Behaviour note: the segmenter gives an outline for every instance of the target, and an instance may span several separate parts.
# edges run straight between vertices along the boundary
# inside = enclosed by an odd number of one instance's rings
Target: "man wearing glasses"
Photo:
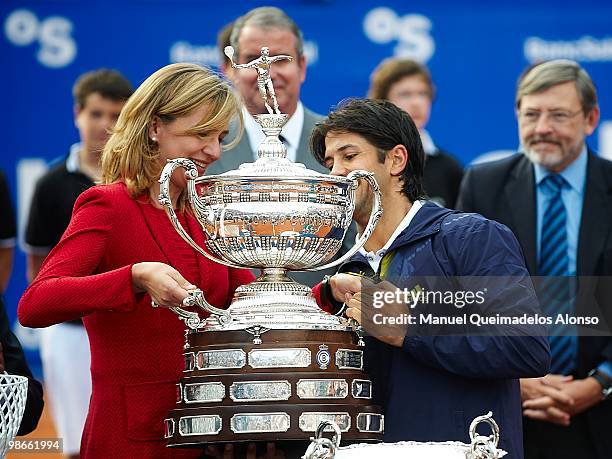
[[[542,276],[542,280],[577,279],[576,287],[563,299],[563,287],[539,291],[542,313],[554,317],[559,314],[574,316],[597,315],[602,325],[597,331],[554,323],[548,331],[552,357],[551,373],[544,378],[521,379],[521,395],[523,403],[525,457],[539,459],[589,457],[602,459],[609,457],[612,446],[610,427],[612,423],[612,354],[610,276],[612,272],[612,162],[599,158],[584,141],[596,128],[600,115],[595,87],[587,72],[573,61],[555,60],[539,64],[527,70],[519,80],[516,96],[516,110],[523,153],[497,161],[476,166],[467,172],[463,180],[457,206],[462,211],[476,212],[505,224],[515,233],[522,247],[531,276]]]

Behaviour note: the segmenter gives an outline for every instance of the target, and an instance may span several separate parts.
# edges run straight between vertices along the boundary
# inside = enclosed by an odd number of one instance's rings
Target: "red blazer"
[[[209,303],[226,308],[236,287],[253,279],[251,271],[232,269],[213,263],[198,255],[195,263],[192,251],[174,230],[163,212],[145,201],[131,198],[123,183],[94,187],[84,192],[76,202],[71,221],[63,237],[46,259],[38,276],[24,294],[19,304],[18,314],[21,324],[30,327],[42,327],[82,317],[89,336],[91,351],[92,397],[82,440],[81,455],[85,458],[131,457],[135,458],[198,457],[200,450],[167,450],[163,437],[163,420],[176,403],[176,384],[183,372],[184,324],[170,311],[164,308],[152,308],[149,294],[134,295],[130,269],[135,262],[156,261],[171,264],[189,281],[202,288]],[[186,216],[187,230],[203,248],[203,234],[194,218]],[[181,252],[191,254],[191,263],[179,256]]]

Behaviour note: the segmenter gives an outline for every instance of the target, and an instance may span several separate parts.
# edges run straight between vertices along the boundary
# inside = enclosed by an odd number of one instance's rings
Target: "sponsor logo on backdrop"
[[[221,58],[220,53],[216,45],[208,45],[192,44],[186,41],[177,41],[171,45],[169,52],[169,60],[171,63],[186,62],[194,63],[210,67],[219,67]],[[304,53],[308,66],[316,64],[319,56],[318,45],[315,41],[304,41]]]
[[[77,53],[77,44],[71,35],[73,28],[73,24],[68,18],[61,16],[50,16],[40,20],[33,11],[26,9],[18,9],[8,15],[4,23],[4,32],[7,40],[15,46],[26,47],[35,43],[39,46],[35,53],[35,57],[41,65],[51,68],[61,68],[73,63]]]
[[[408,14],[400,16],[393,9],[385,7],[379,7],[369,11],[364,18],[363,27],[365,35],[374,43],[385,44],[397,41],[393,51],[394,56],[399,57],[410,58],[425,64],[433,55],[435,50],[435,42],[430,33],[433,26],[431,21],[428,17],[418,14]]]
[[[539,62],[544,60],[561,59],[568,59],[585,62],[607,62],[612,61],[612,38],[608,37],[599,39],[589,36],[585,36],[575,40],[548,40],[538,37],[528,37],[524,43],[524,53],[526,60],[532,63]]]

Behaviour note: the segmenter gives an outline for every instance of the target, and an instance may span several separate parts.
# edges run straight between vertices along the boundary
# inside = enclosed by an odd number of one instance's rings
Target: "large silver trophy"
[[[372,383],[363,371],[363,354],[360,328],[355,322],[323,312],[318,306],[309,287],[297,283],[287,276],[287,270],[320,270],[339,265],[357,252],[370,236],[382,214],[380,191],[372,173],[354,170],[346,177],[319,174],[287,159],[286,147],[278,137],[289,116],[279,111],[269,72],[271,63],[291,56],[269,56],[268,48],[262,48],[261,57],[247,64],[233,66],[257,69],[260,92],[269,113],[255,116],[266,137],[259,147],[257,160],[223,174],[198,177],[196,165],[187,159],[170,160],[162,172],[160,201],[177,231],[202,256],[228,267],[261,269],[261,276],[253,282],[238,288],[228,310],[219,309],[209,304],[200,289],[191,291],[183,306],[196,306],[211,314],[204,320],[195,312],[180,308],[171,308],[188,326],[185,349],[185,374],[177,388],[177,405],[166,420],[166,434],[169,446],[185,446],[210,442],[309,439],[322,421],[334,421],[349,439],[380,440],[383,430],[383,418],[378,407],[371,404]],[[169,190],[170,177],[178,167],[186,170],[188,201],[205,234],[206,249],[198,246],[181,226],[170,201]],[[340,248],[354,212],[356,190],[362,178],[372,188],[374,203],[368,224],[354,247],[337,260],[330,262]],[[231,61],[231,48],[225,50]]]

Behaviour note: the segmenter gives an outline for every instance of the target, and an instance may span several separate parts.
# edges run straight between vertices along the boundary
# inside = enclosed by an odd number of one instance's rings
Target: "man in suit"
[[[282,139],[287,148],[289,158],[319,172],[328,173],[311,155],[308,144],[310,134],[315,124],[323,118],[304,106],[300,99],[300,90],[306,76],[306,60],[302,33],[295,22],[280,9],[273,7],[260,7],[250,11],[236,20],[231,33],[230,42],[235,51],[234,59],[239,65],[249,62],[261,56],[261,47],[268,47],[271,56],[288,55],[293,57],[292,61],[278,62],[271,66],[270,73],[281,112],[290,116],[282,131]],[[238,168],[240,164],[257,160],[257,148],[265,136],[252,115],[267,113],[257,85],[257,71],[249,69],[233,69],[228,65],[220,66],[241,94],[245,106],[243,110],[245,132],[238,144],[226,153],[207,170],[208,175],[220,173]],[[234,124],[226,138],[227,144],[235,138],[237,129]]]
[[[516,110],[523,153],[472,168],[465,174],[458,201],[458,209],[479,213],[509,226],[519,239],[531,276],[546,276],[547,280],[579,276],[575,300],[558,302],[549,291],[539,292],[542,313],[550,315],[566,312],[577,316],[598,315],[602,324],[610,324],[610,296],[604,291],[610,288],[602,277],[612,274],[612,163],[598,157],[586,145],[585,140],[596,128],[599,118],[596,90],[588,74],[574,61],[556,60],[539,64],[527,70],[519,80],[516,97]],[[552,356],[551,373],[544,378],[521,379],[526,458],[609,458],[612,450],[612,403],[609,396],[612,380],[612,338],[609,330],[598,330],[601,336],[584,336],[584,329],[563,330],[551,325],[549,331]]]

